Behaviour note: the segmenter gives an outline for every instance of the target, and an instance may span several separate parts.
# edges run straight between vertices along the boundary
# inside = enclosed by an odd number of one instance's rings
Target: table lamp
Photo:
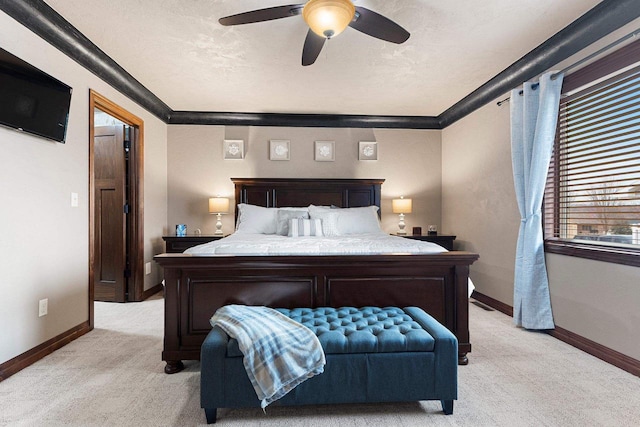
[[[392,209],[393,213],[399,214],[399,231],[395,234],[400,235],[406,235],[404,216],[407,213],[412,213],[412,199],[406,199],[402,196],[398,199],[392,199]]]
[[[223,235],[221,217],[222,214],[227,214],[229,210],[229,206],[230,202],[228,198],[220,197],[215,197],[213,198],[209,198],[209,214],[217,214],[216,230],[214,235]]]

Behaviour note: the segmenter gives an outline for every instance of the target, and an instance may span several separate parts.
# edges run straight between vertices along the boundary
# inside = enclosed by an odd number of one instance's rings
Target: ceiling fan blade
[[[219,23],[226,26],[235,25],[254,23],[278,19],[299,15],[301,12],[304,5],[302,4],[290,5],[280,6],[256,10],[246,12],[225,17],[219,19]]]
[[[348,25],[361,32],[376,38],[398,44],[405,42],[410,37],[410,33],[399,25],[387,18],[375,12],[360,6],[356,6],[356,18]]]
[[[306,37],[303,49],[302,60],[302,65],[305,66],[312,65],[316,60],[323,48],[326,38],[317,35],[310,29]]]

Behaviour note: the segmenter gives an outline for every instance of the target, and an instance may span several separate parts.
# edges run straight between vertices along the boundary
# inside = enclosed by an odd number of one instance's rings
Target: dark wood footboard
[[[471,351],[468,326],[468,279],[469,267],[479,256],[474,253],[454,251],[446,253],[429,255],[402,254],[384,255],[295,256],[226,256],[222,255],[200,256],[184,254],[161,254],[153,258],[164,268],[165,282],[165,326],[163,360],[168,362],[164,372],[175,373],[183,369],[182,360],[200,360],[200,345],[211,328],[209,320],[218,308],[227,304],[261,305],[284,308],[329,306],[333,307],[350,306],[416,306],[422,308],[454,333],[459,340],[459,364],[467,364],[467,353]]]

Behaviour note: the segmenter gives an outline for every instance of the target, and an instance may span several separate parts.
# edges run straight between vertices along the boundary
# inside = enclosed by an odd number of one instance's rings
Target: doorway
[[[89,198],[89,263],[89,286],[90,322],[93,327],[93,300],[121,302],[141,301],[144,288],[143,259],[143,146],[144,124],[142,120],[94,91],[90,91]]]

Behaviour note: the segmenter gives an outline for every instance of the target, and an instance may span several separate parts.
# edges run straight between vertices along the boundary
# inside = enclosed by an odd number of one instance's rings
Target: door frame
[[[143,202],[144,178],[144,123],[142,119],[134,115],[97,92],[90,89],[89,94],[89,246],[89,318],[90,328],[94,327],[94,300],[95,236],[95,208],[94,131],[94,110],[98,109],[125,123],[138,129],[138,137],[135,147],[132,147],[130,161],[130,199],[129,204],[134,208],[129,220],[131,224],[131,236],[130,259],[131,273],[127,290],[129,295],[128,301],[141,301],[144,289],[144,241],[143,237],[144,215]]]

